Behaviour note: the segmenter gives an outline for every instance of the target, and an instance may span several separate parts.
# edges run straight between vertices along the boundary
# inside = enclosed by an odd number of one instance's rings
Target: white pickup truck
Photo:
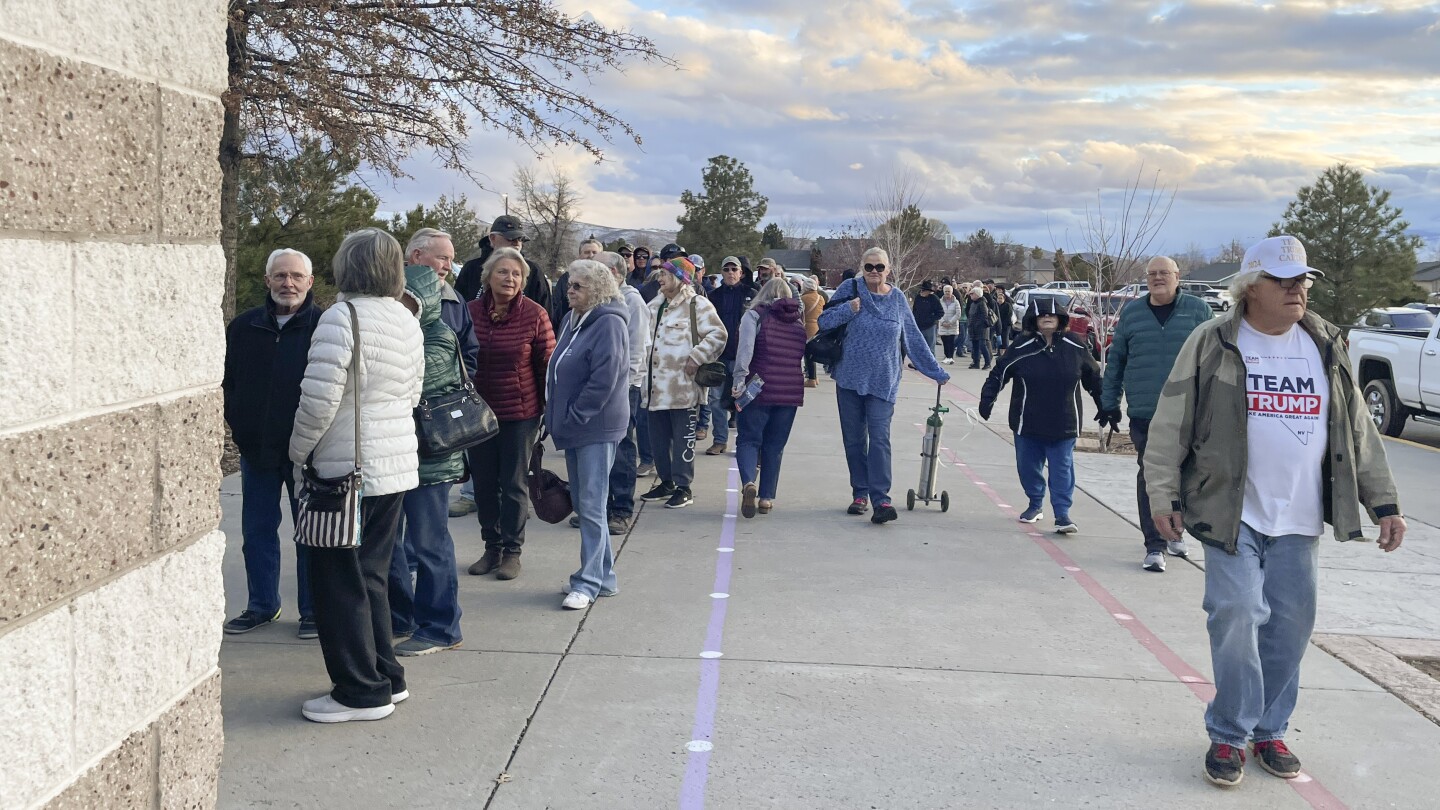
[[[1349,356],[1371,414],[1379,431],[1386,436],[1399,436],[1408,418],[1440,426],[1440,321],[1426,330],[1409,330],[1353,328],[1349,334]]]

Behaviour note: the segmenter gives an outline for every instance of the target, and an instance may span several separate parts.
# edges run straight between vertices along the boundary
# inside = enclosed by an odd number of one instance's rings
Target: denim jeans
[[[403,541],[396,541],[389,573],[389,595],[392,629],[398,634],[409,632],[417,638],[449,646],[461,642],[457,573],[454,544],[448,529],[448,510],[449,482],[420,486],[406,493],[403,504],[404,518]],[[411,570],[415,573],[412,587]]]
[[[982,330],[978,332],[970,332],[971,353],[973,365],[980,365],[982,357],[985,365],[991,365],[992,359],[988,330]]]
[[[616,443],[598,443],[565,450],[568,477],[575,510],[580,519],[581,549],[581,566],[570,578],[570,590],[582,592],[594,600],[601,591],[612,592],[617,591],[617,581],[613,566],[614,558],[606,516],[606,505],[609,474],[614,462],[616,451]]]
[[[722,404],[726,393],[731,387],[728,381],[724,384],[707,389],[707,402],[700,415],[700,426],[704,428],[707,418],[711,426],[711,442],[721,444],[727,444],[729,439],[729,412]],[[727,378],[733,374],[734,360],[722,360],[726,370]]]
[[[610,469],[606,514],[613,516],[630,517],[634,512],[634,495],[636,486],[637,472],[636,415],[641,412],[639,404],[640,392],[638,387],[629,387],[630,422],[627,431],[618,444],[613,464]]]
[[[760,405],[752,403],[738,413],[738,436],[736,450],[736,459],[742,485],[756,480],[758,464],[758,498],[772,500],[776,497],[783,453],[798,410],[796,406],[782,406]]]
[[[247,609],[269,618],[282,607],[279,586],[281,554],[279,532],[282,519],[280,500],[283,488],[288,495],[292,524],[298,508],[293,465],[286,460],[279,468],[255,467],[242,455],[240,459],[242,494],[242,552],[245,562],[248,596]],[[309,547],[292,543],[297,556],[297,605],[300,618],[308,619],[314,616],[309,578]]]
[[[926,328],[920,330],[922,337],[933,354],[937,340],[938,332],[938,322]]]
[[[867,498],[875,505],[891,502],[889,492],[892,476],[890,430],[895,404],[875,396],[861,395],[853,390],[837,386],[837,402],[842,435],[853,498]]]
[[[655,464],[650,437],[648,411],[639,405],[639,399],[640,395],[638,387],[631,387],[632,413],[635,425],[635,440],[640,464],[651,465]]]
[[[1148,432],[1151,420],[1130,418],[1129,423],[1129,432],[1137,454],[1137,463],[1139,467],[1137,478],[1138,511],[1146,552],[1166,550],[1166,543],[1155,526],[1146,489],[1143,458],[1148,440]]]
[[[1248,738],[1258,742],[1283,739],[1298,698],[1300,664],[1312,634],[1316,613],[1318,538],[1302,535],[1264,536],[1242,522],[1235,555],[1214,548],[1206,551],[1204,606],[1211,646],[1216,694],[1204,716],[1211,741],[1243,748]]]
[[[1022,487],[1028,499],[1028,506],[1032,509],[1042,507],[1046,490],[1045,468],[1048,463],[1050,498],[1057,522],[1066,519],[1073,501],[1074,482],[1073,465],[1073,455],[1075,439],[1040,439],[1016,434],[1015,445],[1017,469]]]

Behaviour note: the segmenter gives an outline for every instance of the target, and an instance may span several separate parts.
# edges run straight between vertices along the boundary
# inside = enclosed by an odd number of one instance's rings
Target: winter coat
[[[820,314],[823,310],[826,301],[823,295],[817,291],[806,291],[800,297],[803,314],[802,318],[807,340],[814,337],[819,331],[818,321]]]
[[[406,267],[406,294],[421,305],[418,317],[423,337],[425,362],[421,396],[425,401],[457,391],[462,385],[458,337],[452,328],[443,321],[441,317],[443,288],[447,287],[429,266]],[[435,456],[420,456],[419,461],[419,482],[421,486],[458,481],[464,475],[464,456],[463,451]]]
[[[464,263],[454,282],[454,287],[458,296],[467,303],[477,299],[484,293],[480,281],[485,261],[494,253],[494,249],[490,244],[488,238],[481,238],[480,252],[476,257]],[[526,258],[528,269],[526,284],[522,292],[523,295],[548,310],[551,300],[551,286],[536,263]]]
[[[461,299],[453,287],[447,281],[440,289],[440,319],[454,331],[457,337],[460,355],[465,363],[467,372],[473,379],[475,371],[474,364],[478,345],[475,337],[467,301]]]
[[[819,326],[823,331],[847,324],[841,361],[831,370],[836,384],[862,395],[875,396],[893,403],[897,399],[900,380],[903,371],[900,354],[900,345],[903,339],[907,356],[922,374],[940,382],[948,382],[949,376],[938,364],[930,347],[916,325],[903,293],[894,288],[885,296],[873,294],[860,278],[853,278],[842,282],[831,300],[831,305],[820,315]],[[852,311],[849,301],[858,296],[862,306],[858,313]]]
[[[944,314],[944,308],[939,297],[932,293],[928,295],[917,294],[912,305],[912,312],[918,328],[923,331],[938,323]]]
[[[1148,496],[1153,514],[1181,513],[1186,530],[1204,544],[1236,554],[1244,497],[1244,475],[1248,467],[1248,414],[1246,366],[1238,348],[1238,334],[1245,307],[1243,301],[1224,316],[1202,323],[1187,339],[1164,386],[1151,427],[1143,461]],[[1359,506],[1366,506],[1372,520],[1400,514],[1396,488],[1387,464],[1384,447],[1357,384],[1339,328],[1308,312],[1298,324],[1317,345],[1329,386],[1326,463],[1322,472],[1324,520],[1332,526],[1336,540],[1364,540]]]
[[[996,327],[1008,333],[1013,330],[1013,302],[1008,296],[1002,301],[998,300],[994,307],[994,313],[996,316]]]
[[[1179,292],[1174,303],[1174,309],[1164,325],[1160,324],[1149,305],[1149,294],[1125,304],[1113,332],[1113,341],[1108,351],[1102,394],[1102,408],[1118,411],[1123,393],[1128,406],[1128,417],[1132,419],[1152,419],[1163,387],[1184,342],[1196,328],[1213,318],[1213,311],[1201,298]]]
[[[722,283],[717,288],[709,293],[708,297],[727,333],[727,341],[719,359],[733,361],[737,352],[741,319],[748,310],[754,297],[758,290],[742,282],[729,286]]]
[[[545,372],[555,341],[548,314],[542,306],[522,295],[513,299],[505,316],[497,322],[489,315],[495,299],[487,292],[469,305],[479,347],[477,355],[475,381],[478,392],[494,412],[499,421],[521,421],[537,417],[543,412],[545,401]]]
[[[747,312],[740,325],[739,350],[735,359],[733,393],[737,398],[749,382],[751,376],[757,374],[765,381],[760,393],[752,404],[796,407],[804,405],[804,357],[806,338],[803,326],[800,322],[800,306],[797,298],[775,300],[772,304]]]
[[[697,296],[689,285],[681,287],[673,302],[661,294],[649,303],[652,326],[652,344],[649,356],[646,382],[642,389],[642,407],[654,411],[692,408],[704,401],[704,392],[685,369],[686,360],[701,364],[718,360],[728,338],[728,334],[713,305],[706,299]],[[692,336],[691,319],[692,301],[699,340],[698,346]]]
[[[969,336],[973,339],[982,339],[987,329],[994,325],[992,317],[993,312],[982,295],[979,299],[968,300],[965,306],[967,316]]]
[[[987,417],[1004,385],[1012,380],[1016,386],[1010,396],[1009,427],[1017,435],[1044,440],[1074,439],[1079,435],[1083,418],[1081,395],[1082,386],[1098,404],[1101,384],[1099,367],[1087,348],[1068,332],[1057,332],[1049,345],[1040,335],[1027,334],[1005,352],[984,383],[981,395],[980,412]]]
[[[232,438],[247,463],[267,469],[278,469],[287,459],[289,442],[312,338],[323,312],[313,303],[313,294],[308,294],[300,307],[282,327],[275,316],[275,302],[267,295],[264,305],[246,311],[232,320],[227,329],[223,382],[224,417],[231,430]]]
[[[644,384],[651,335],[649,307],[636,289],[628,283],[620,286],[628,316],[628,341],[630,357],[629,366],[629,386],[638,388]]]
[[[626,434],[630,421],[629,397],[629,315],[624,302],[612,301],[596,307],[583,315],[571,309],[564,321],[546,373],[549,403],[544,420],[558,450],[567,450],[591,444],[619,442]]]
[[[395,298],[369,296],[350,297],[343,293],[321,317],[312,341],[288,453],[297,467],[313,454],[316,473],[325,478],[341,477],[353,471],[356,458],[354,412],[355,396],[360,397],[362,466],[366,496],[402,493],[418,486],[418,459],[413,410],[420,400],[425,361],[423,336],[418,319]],[[349,365],[355,348],[347,299],[356,309],[360,338],[359,381],[350,378]]]
[[[942,297],[940,302],[942,307],[943,313],[939,321],[938,335],[959,335],[961,328],[963,307],[961,301],[953,296],[948,302]]]

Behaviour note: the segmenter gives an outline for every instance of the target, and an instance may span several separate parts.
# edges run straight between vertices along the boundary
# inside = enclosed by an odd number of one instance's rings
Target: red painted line
[[[1080,586],[1171,673],[1199,699],[1208,702],[1214,697],[1214,685],[1170,648],[1131,611],[1092,576],[1082,568],[1061,548],[1038,531],[1025,531],[1027,536],[1070,575]],[[1348,810],[1347,806],[1311,775],[1303,772],[1300,778],[1286,781],[1314,810]],[[983,481],[950,448],[941,448],[949,461],[1001,511],[1013,520],[1019,515],[991,486]]]

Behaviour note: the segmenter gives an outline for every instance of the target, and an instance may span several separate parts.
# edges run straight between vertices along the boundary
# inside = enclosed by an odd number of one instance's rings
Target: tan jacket
[[[662,293],[649,302],[653,338],[648,361],[648,373],[642,389],[642,406],[649,410],[666,410],[692,408],[704,401],[704,392],[685,370],[686,360],[693,360],[697,365],[715,361],[721,354],[728,339],[728,333],[710,301],[696,295],[692,287],[683,286],[673,301],[668,301]],[[694,333],[691,328],[692,301],[696,318]],[[693,333],[698,334],[699,344],[694,341]]]
[[[1239,326],[1245,308],[1242,302],[1226,315],[1198,326],[1182,347],[1163,389],[1151,427],[1143,467],[1153,514],[1182,513],[1185,529],[1202,542],[1235,554],[1243,504],[1248,449],[1245,365],[1237,346]],[[1388,468],[1383,445],[1356,384],[1339,328],[1308,312],[1299,324],[1317,344],[1330,387],[1325,468],[1322,472],[1324,516],[1338,540],[1364,540],[1359,505],[1367,507],[1372,520],[1399,514],[1397,493]]]
[[[800,296],[802,305],[803,321],[807,339],[813,338],[819,331],[818,323],[819,315],[823,310],[825,302],[824,296],[817,291],[806,291]]]

